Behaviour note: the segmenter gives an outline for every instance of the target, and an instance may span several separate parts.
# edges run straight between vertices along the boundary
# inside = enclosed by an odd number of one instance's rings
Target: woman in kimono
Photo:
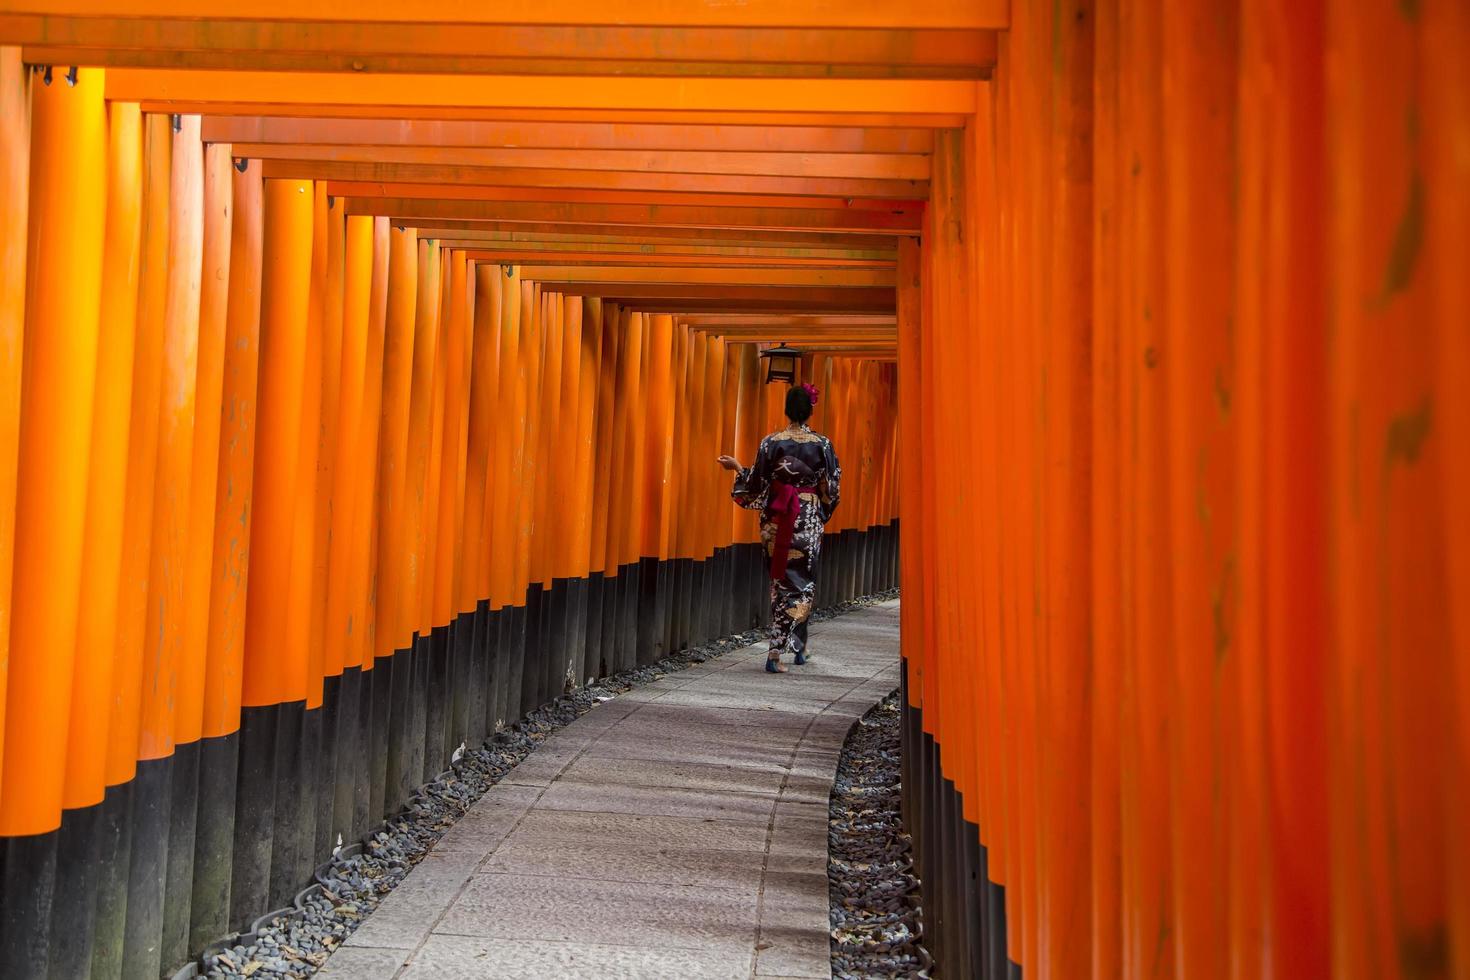
[[[824,527],[838,505],[841,470],[830,440],[806,425],[819,396],[817,387],[806,384],[790,389],[784,409],[791,423],[784,429],[766,436],[761,442],[754,463],[747,469],[731,456],[720,456],[719,463],[736,474],[731,497],[740,506],[761,511],[761,537],[768,557],[771,580],[772,621],[766,671],[776,674],[788,671],[781,661],[782,652],[791,652],[796,666],[807,663],[807,627],[815,596],[816,578]]]

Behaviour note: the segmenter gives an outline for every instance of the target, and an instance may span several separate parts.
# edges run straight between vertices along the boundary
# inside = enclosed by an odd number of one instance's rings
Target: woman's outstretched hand
[[[717,460],[720,466],[727,470],[734,471],[739,471],[741,467],[740,463],[733,456],[727,455],[721,455]]]

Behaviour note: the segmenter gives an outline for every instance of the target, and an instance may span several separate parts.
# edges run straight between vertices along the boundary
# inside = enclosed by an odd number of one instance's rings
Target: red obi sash
[[[785,577],[796,522],[801,508],[800,496],[805,494],[816,495],[817,487],[796,487],[778,480],[771,483],[767,506],[769,512],[775,520],[776,526],[769,571],[772,580],[779,580]]]

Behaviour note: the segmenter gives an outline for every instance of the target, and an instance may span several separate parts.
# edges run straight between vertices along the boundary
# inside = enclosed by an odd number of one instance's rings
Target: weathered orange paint
[[[310,202],[311,232],[305,314],[300,410],[295,420],[297,427],[294,484],[291,506],[290,556],[285,627],[286,661],[282,676],[285,702],[299,701],[311,708],[320,706],[322,666],[321,645],[313,643],[315,561],[317,540],[320,439],[327,370],[324,353],[324,293],[327,253],[327,203],[323,189],[309,183],[302,185]]]
[[[162,759],[173,752],[181,665],[184,655],[188,542],[196,402],[198,338],[203,242],[203,154],[198,117],[183,117],[170,135],[172,153],[160,400],[156,424],[158,433],[143,667],[144,675],[138,752],[140,759]],[[202,657],[202,650],[189,653]]]
[[[449,252],[450,271],[447,301],[450,313],[447,336],[444,417],[443,456],[437,534],[433,621],[435,625],[449,624],[458,612],[456,580],[461,564],[460,550],[471,548],[462,536],[462,511],[464,506],[471,350],[471,329],[468,288],[469,266],[464,251]]]
[[[444,515],[442,507],[445,495],[447,407],[450,367],[450,333],[453,327],[451,291],[452,270],[449,250],[439,247],[435,259],[437,274],[432,292],[437,310],[439,336],[433,365],[432,402],[423,513],[422,575],[417,602],[419,632],[428,637],[436,624],[436,603],[440,565],[440,529]]]
[[[417,280],[409,405],[406,435],[407,442],[404,472],[402,569],[399,592],[396,648],[406,648],[416,634],[428,634],[424,619],[424,595],[432,591],[432,569],[427,566],[429,543],[430,442],[432,438],[435,392],[434,383],[441,333],[439,288],[441,268],[437,243],[420,240],[417,250]]]
[[[378,513],[377,586],[375,596],[375,657],[390,657],[395,650],[405,648],[411,639],[412,625],[402,614],[402,594],[407,540],[404,536],[406,479],[417,301],[419,255],[417,237],[411,230],[393,226],[389,231],[390,249],[388,267],[378,479]]]
[[[316,436],[316,481],[314,486],[312,568],[309,627],[306,636],[311,649],[308,659],[311,680],[309,707],[318,706],[319,678],[339,676],[343,665],[325,640],[328,586],[334,533],[338,533],[336,514],[345,504],[336,498],[336,447],[342,439],[341,412],[345,302],[345,223],[340,203],[331,199],[319,182],[316,186],[315,220],[321,222],[320,232],[314,239],[314,271],[320,258],[320,282],[315,284],[314,300],[322,343],[321,401]]]
[[[349,639],[345,664],[371,670],[374,666],[378,626],[378,567],[380,523],[380,469],[379,462],[383,417],[390,244],[388,223],[382,219],[372,221],[370,291],[367,313],[367,330],[362,406],[355,441],[359,459],[361,484],[354,491],[352,542],[349,554]]]
[[[135,317],[134,372],[129,426],[128,471],[124,516],[123,563],[120,573],[112,705],[108,741],[108,786],[119,785],[133,778],[137,759],[143,674],[143,649],[148,609],[148,592],[163,347],[163,315],[167,267],[171,132],[167,117],[143,115],[143,196],[136,312]]]
[[[250,536],[249,576],[256,582],[290,583],[300,425],[306,353],[306,334],[311,266],[312,202],[310,183],[272,180],[264,184],[264,227],[260,325],[260,357]],[[295,692],[289,684],[284,659],[288,641],[287,622],[288,591],[277,588],[248,590],[243,665],[243,706],[266,705],[305,697],[304,683]]]
[[[600,334],[598,367],[599,371],[595,442],[597,448],[594,463],[597,485],[604,489],[594,497],[590,545],[589,572],[616,575],[616,563],[609,564],[607,560],[607,543],[609,536],[610,515],[617,484],[612,479],[615,456],[614,397],[618,344],[616,304],[599,303]]]
[[[499,322],[496,328],[499,338],[498,399],[503,407],[496,415],[494,428],[495,472],[504,476],[494,481],[490,495],[489,523],[492,546],[491,609],[498,609],[514,603],[514,587],[516,516],[512,508],[517,504],[510,487],[519,479],[521,443],[524,431],[525,394],[521,360],[521,288],[518,268],[511,266],[497,267],[501,297]]]
[[[217,477],[222,418],[233,217],[233,170],[227,147],[210,146],[204,148],[202,265],[199,302],[195,394],[195,417],[191,466],[183,634],[174,735],[179,744],[193,743],[203,736],[204,688],[209,665],[210,594],[213,586],[214,527],[217,514]]]
[[[330,531],[323,632],[324,666],[329,677],[340,673],[345,667],[361,665],[361,652],[353,650],[364,627],[361,611],[352,597],[354,573],[352,558],[365,552],[365,543],[358,541],[369,533],[368,523],[359,518],[358,509],[372,507],[376,456],[364,448],[366,430],[378,422],[365,416],[365,406],[381,397],[367,394],[373,285],[374,239],[373,218],[355,217],[347,220],[344,227],[340,374],[332,478]],[[377,339],[377,383],[381,392],[381,339]]]
[[[32,95],[27,291],[25,295],[26,343],[21,401],[14,551],[14,595],[11,622],[3,770],[0,774],[0,833],[8,835],[44,833],[59,826],[64,793],[65,753],[80,595],[103,265],[104,225],[96,219],[105,205],[107,142],[102,71],[83,71],[75,84],[37,85]]]
[[[0,660],[5,666],[0,669],[0,765],[3,765],[5,698],[8,683],[16,496],[18,479],[18,459],[26,282],[30,159],[30,73],[22,61],[18,47],[0,47],[0,300],[0,446]]]
[[[498,392],[500,347],[499,331],[501,294],[497,265],[471,263],[469,269],[475,285],[473,315],[470,331],[472,355],[467,426],[467,451],[464,508],[464,530],[465,548],[462,558],[458,604],[461,612],[471,612],[480,600],[490,597],[492,550],[490,512],[490,471],[493,461],[495,426],[493,411]]]
[[[226,735],[239,729],[253,514],[253,492],[262,301],[264,210],[264,187],[259,164],[249,164],[244,171],[232,173],[232,217],[228,300],[226,317],[218,466],[216,480],[216,513],[213,529],[212,571],[202,730],[204,737]]]
[[[142,192],[142,122],[136,104],[114,104],[109,107],[105,241],[99,309],[108,311],[107,326],[99,332],[96,398],[93,409],[84,548],[80,594],[88,598],[91,612],[79,619],[66,750],[65,808],[77,808],[100,802],[106,785],[107,735],[110,720],[118,617],[119,577],[122,567],[137,300]]]

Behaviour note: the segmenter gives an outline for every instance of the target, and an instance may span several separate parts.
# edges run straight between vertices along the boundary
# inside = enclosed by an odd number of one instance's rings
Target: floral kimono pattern
[[[794,424],[782,431],[770,434],[762,440],[754,464],[737,472],[731,498],[743,508],[761,510],[761,537],[771,563],[771,592],[772,614],[769,657],[778,660],[784,651],[802,659],[806,654],[808,620],[813,606],[824,527],[839,503],[841,470],[830,440],[803,424]],[[779,546],[786,545],[784,557],[775,553]]]

